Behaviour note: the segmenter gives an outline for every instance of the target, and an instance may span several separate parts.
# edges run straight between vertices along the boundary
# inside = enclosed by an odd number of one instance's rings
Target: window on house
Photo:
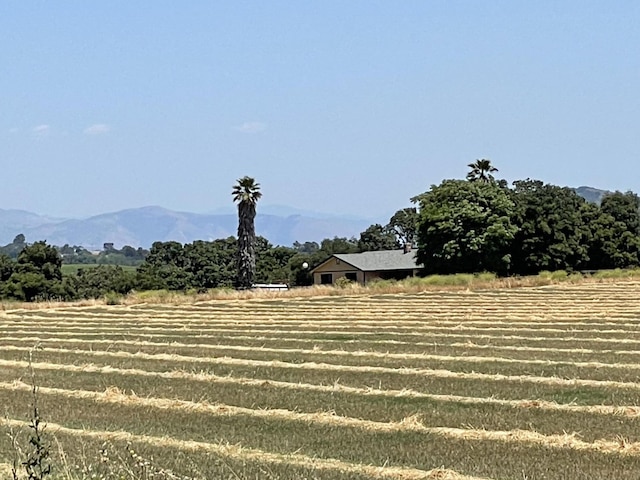
[[[349,280],[355,282],[357,282],[357,272],[347,272],[346,274],[345,272],[345,277]]]
[[[321,282],[319,283],[324,284],[332,284],[333,282],[333,277],[331,273],[323,273],[325,274],[321,274],[321,279],[320,277]]]

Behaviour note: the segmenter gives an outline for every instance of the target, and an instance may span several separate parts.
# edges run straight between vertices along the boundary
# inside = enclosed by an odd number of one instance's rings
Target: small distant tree
[[[392,250],[400,247],[400,246],[393,231],[379,224],[373,224],[360,234],[360,238],[358,242],[358,248],[361,252],[370,251]]]
[[[415,207],[398,210],[391,218],[387,226],[388,229],[394,232],[400,245],[411,245],[415,242],[418,226],[419,216]]]
[[[238,270],[237,287],[241,289],[251,288],[254,282],[256,269],[255,246],[256,235],[254,222],[256,214],[256,204],[261,197],[260,186],[253,178],[246,176],[238,180],[232,191],[233,199],[238,205]]]
[[[492,174],[493,173],[498,171],[498,169],[492,165],[490,160],[486,159],[479,159],[472,163],[467,165],[471,169],[466,178],[470,181],[478,181],[487,182],[496,181]]]

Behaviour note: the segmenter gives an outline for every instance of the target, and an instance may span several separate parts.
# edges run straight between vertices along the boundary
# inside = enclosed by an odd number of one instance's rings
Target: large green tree
[[[597,215],[589,223],[592,234],[592,239],[589,251],[589,266],[593,269],[616,268],[625,268],[638,266],[640,262],[640,199],[634,192],[615,192],[604,196]]]
[[[19,254],[16,263],[10,276],[2,286],[2,295],[8,297],[26,301],[56,299],[64,300],[72,298],[75,294],[69,287],[70,285],[63,282],[61,269],[62,259],[55,248],[42,241],[24,247]]]
[[[260,186],[253,178],[246,176],[239,179],[234,187],[232,192],[233,200],[237,203],[238,209],[238,255],[237,264],[238,268],[237,287],[241,289],[251,288],[255,279],[256,268],[255,247],[255,226],[254,222],[256,214],[256,204],[261,197]]]
[[[211,288],[224,287],[233,287],[236,281],[236,265],[237,243],[235,237],[229,237],[225,239],[218,239],[210,242],[200,241],[195,241],[184,246],[187,269],[190,275],[191,287],[201,291]]]
[[[510,197],[508,190],[493,182],[470,182],[462,180],[445,180],[440,185],[434,186],[427,192],[411,199],[419,204],[418,247],[417,261],[425,266],[425,273],[449,273],[489,271],[504,274],[510,270],[510,254],[511,244],[518,229],[512,222],[514,204]]]
[[[154,242],[148,255],[144,262],[138,269],[137,282],[139,287],[146,290],[162,289],[175,290],[183,290],[191,287],[192,283],[192,275],[188,268],[188,260],[182,244],[175,241],[170,241],[166,242]]]
[[[544,270],[573,270],[585,267],[588,260],[588,248],[590,237],[590,232],[586,216],[589,210],[586,201],[569,188],[546,184],[537,180],[514,181],[513,198],[516,205],[515,212],[519,230],[514,241],[513,256],[513,267],[515,272],[522,274],[534,274]]]

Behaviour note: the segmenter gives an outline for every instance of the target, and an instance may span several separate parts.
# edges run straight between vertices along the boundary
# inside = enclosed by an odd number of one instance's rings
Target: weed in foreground
[[[42,421],[39,403],[38,389],[33,366],[33,353],[41,347],[37,345],[28,353],[28,365],[31,381],[31,396],[30,415],[28,427],[29,433],[26,446],[21,440],[19,432],[10,431],[11,442],[13,447],[14,457],[11,469],[12,480],[45,480],[48,476],[52,480],[60,478],[67,480],[197,480],[193,477],[178,475],[169,470],[158,467],[153,463],[153,459],[148,459],[138,454],[131,443],[127,443],[124,456],[111,445],[105,443],[99,451],[100,457],[96,463],[85,462],[80,466],[71,467],[67,464],[66,455],[59,444],[58,456],[61,466],[59,475],[53,475],[53,465],[51,459],[50,442],[45,433],[46,423]]]
[[[28,360],[32,391],[29,425],[30,433],[28,437],[28,446],[22,448],[16,434],[12,436],[12,441],[16,455],[12,468],[12,474],[13,480],[18,480],[22,478],[19,474],[19,467],[18,462],[23,467],[25,478],[29,480],[42,480],[51,475],[52,467],[50,461],[50,455],[49,446],[44,434],[45,426],[41,420],[38,402],[38,393],[35,378],[35,371],[32,366],[33,352],[39,348],[38,344],[30,350]],[[19,458],[24,458],[23,462],[19,462]]]
[[[122,480],[195,480],[194,477],[178,475],[169,470],[158,467],[154,464],[153,459],[144,457],[137,452],[131,443],[127,443],[122,452],[109,443],[104,443],[99,451],[100,457],[99,462],[85,464],[76,468],[82,476],[66,475],[69,479]]]

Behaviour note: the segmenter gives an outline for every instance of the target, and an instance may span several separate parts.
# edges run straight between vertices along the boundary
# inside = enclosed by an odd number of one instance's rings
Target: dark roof
[[[417,264],[415,258],[417,251],[415,250],[405,253],[403,249],[396,250],[373,251],[351,254],[334,254],[333,257],[351,265],[362,271],[408,270],[419,269],[423,267]]]

